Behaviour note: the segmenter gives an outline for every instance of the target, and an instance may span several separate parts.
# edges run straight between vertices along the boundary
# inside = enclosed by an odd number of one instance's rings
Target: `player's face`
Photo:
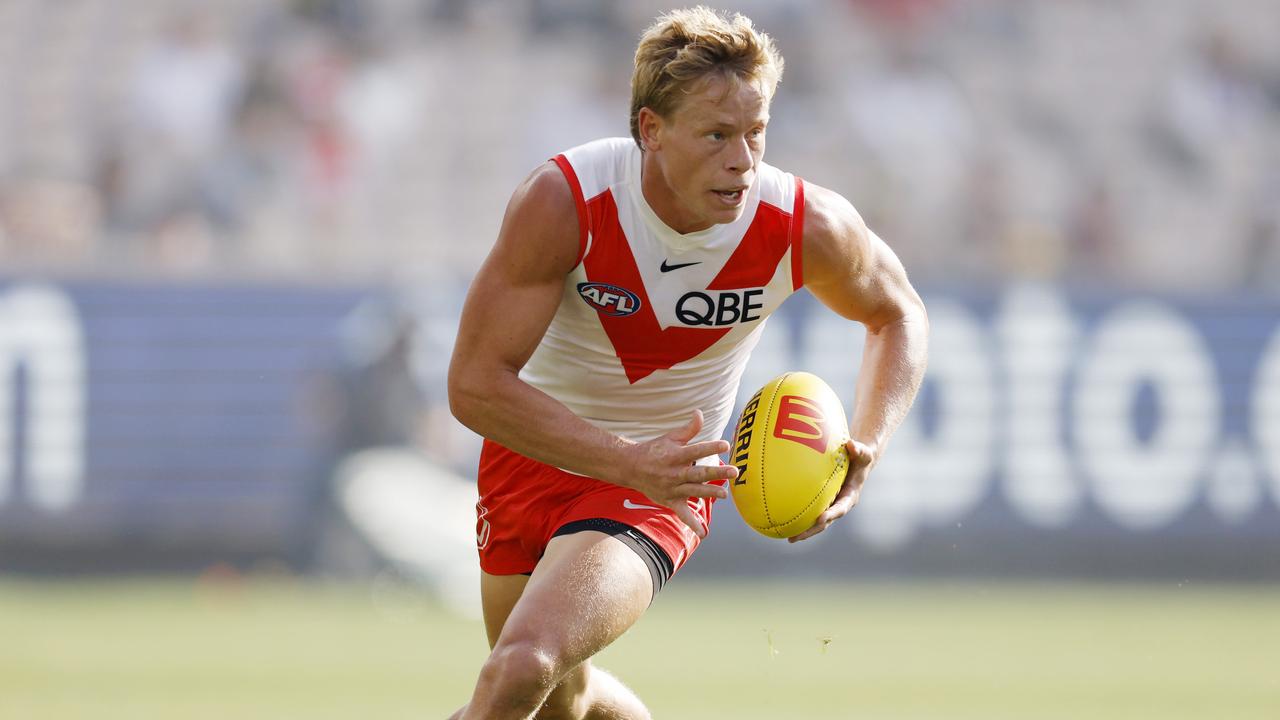
[[[686,97],[667,118],[651,113],[652,142],[646,136],[646,147],[653,156],[659,177],[644,177],[645,196],[661,219],[678,232],[687,233],[708,228],[714,224],[733,222],[742,214],[749,189],[754,182],[765,148],[765,130],[768,120],[769,100],[756,83],[713,75],[693,86]]]

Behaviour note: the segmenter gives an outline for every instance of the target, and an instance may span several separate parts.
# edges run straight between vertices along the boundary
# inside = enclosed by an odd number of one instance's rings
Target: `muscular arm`
[[[911,407],[924,375],[927,355],[928,320],[922,301],[910,284],[899,260],[883,241],[870,231],[854,208],[842,196],[811,183],[806,188],[803,258],[804,285],[822,302],[843,317],[865,324],[868,333],[850,421],[850,470],[844,487],[829,510],[819,517],[814,528],[792,540],[802,540],[820,531],[853,508],[869,469],[876,463],[889,439]]]
[[[473,281],[466,300],[449,370],[449,402],[454,415],[473,431],[535,460],[643,492],[653,500],[671,507],[698,533],[705,532],[683,501],[689,497],[721,497],[721,490],[704,482],[729,476],[723,468],[691,465],[696,458],[727,451],[724,440],[687,444],[702,426],[699,412],[686,427],[648,443],[633,443],[583,420],[557,400],[522,381],[517,375],[544,336],[560,302],[566,275],[574,267],[579,247],[577,214],[568,181],[554,164],[548,163],[535,170],[512,196],[496,244]]]

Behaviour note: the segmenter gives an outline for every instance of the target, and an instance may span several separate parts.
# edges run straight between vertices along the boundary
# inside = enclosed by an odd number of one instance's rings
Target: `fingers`
[[[676,459],[680,462],[692,462],[702,458],[729,452],[730,444],[723,439],[698,442],[692,442],[702,430],[704,422],[703,411],[695,409],[691,414],[689,422],[685,425],[666,434],[663,438],[676,443],[681,446],[676,453]]]
[[[724,440],[711,440],[687,445],[681,449],[680,454],[681,459],[686,462],[693,462],[702,458],[721,454],[727,452],[730,446],[728,442]]]
[[[816,519],[813,526],[799,535],[788,538],[788,542],[793,544],[810,538],[826,530],[834,521],[847,514],[849,508],[845,508],[841,510],[837,511],[833,504],[832,508],[827,510]]]
[[[648,496],[664,504],[675,504],[689,498],[705,498],[726,499],[730,491],[716,483],[737,478],[738,472],[737,467],[726,465],[688,465],[679,469],[675,474],[667,476],[650,488],[642,491]]]
[[[674,492],[685,498],[700,498],[723,499],[728,498],[729,492],[727,489],[715,484],[705,483],[689,483],[675,488]]]
[[[874,454],[870,447],[853,439],[849,439],[845,444],[846,449],[850,460],[851,467],[854,469],[871,464]]]
[[[844,483],[829,508],[817,517],[812,527],[798,535],[788,538],[788,542],[793,543],[800,542],[821,533],[834,522],[850,512],[857,503],[861,487],[866,475],[866,468],[875,461],[875,451],[869,446],[850,438],[845,444],[850,461],[850,466]]]
[[[735,479],[738,475],[737,467],[730,465],[690,465],[684,474],[685,482],[696,483],[705,483]]]
[[[689,498],[722,499],[728,497],[728,490],[713,483],[737,478],[738,469],[730,465],[698,465],[696,461],[730,451],[730,443],[722,439],[692,442],[702,431],[704,420],[701,410],[694,410],[687,424],[648,444],[655,454],[649,456],[654,473],[632,486],[667,507],[700,538],[705,538],[707,530],[688,504]]]
[[[707,532],[701,521],[694,513],[685,501],[678,501],[672,508],[679,519],[683,522],[701,539],[705,539]]]
[[[697,436],[701,430],[703,425],[703,415],[700,409],[695,409],[692,414],[690,421],[684,426],[668,434],[668,437],[678,442],[683,445],[687,443]]]
[[[719,485],[701,481],[689,481],[672,489],[672,493],[677,496],[669,502],[658,501],[673,511],[677,517],[701,539],[706,537],[707,531],[702,522],[690,507],[688,500],[692,498],[717,500],[728,498],[729,490]],[[720,479],[724,476],[736,476],[736,469],[731,466],[726,467],[722,466],[711,467],[693,466],[689,470],[702,477],[708,477],[708,471],[714,471],[715,479]]]
[[[818,516],[811,528],[798,535],[788,538],[788,542],[795,543],[808,539],[822,532],[837,520],[849,513],[857,502],[859,494],[859,488],[852,482],[846,482],[829,508]]]

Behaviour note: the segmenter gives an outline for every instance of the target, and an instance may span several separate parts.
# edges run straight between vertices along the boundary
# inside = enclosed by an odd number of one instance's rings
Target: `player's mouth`
[[[712,190],[713,194],[719,197],[724,204],[730,206],[737,206],[742,202],[747,186],[732,187],[734,188]]]

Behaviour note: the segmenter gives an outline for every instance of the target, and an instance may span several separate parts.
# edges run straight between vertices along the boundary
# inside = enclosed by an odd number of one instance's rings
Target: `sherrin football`
[[[767,383],[745,404],[737,426],[731,456],[739,474],[732,482],[731,490],[739,515],[755,530],[769,537],[790,538],[810,528],[818,516],[830,505],[843,483],[849,461],[845,444],[849,438],[847,421],[843,407],[835,392],[819,377],[807,372],[788,372]]]

